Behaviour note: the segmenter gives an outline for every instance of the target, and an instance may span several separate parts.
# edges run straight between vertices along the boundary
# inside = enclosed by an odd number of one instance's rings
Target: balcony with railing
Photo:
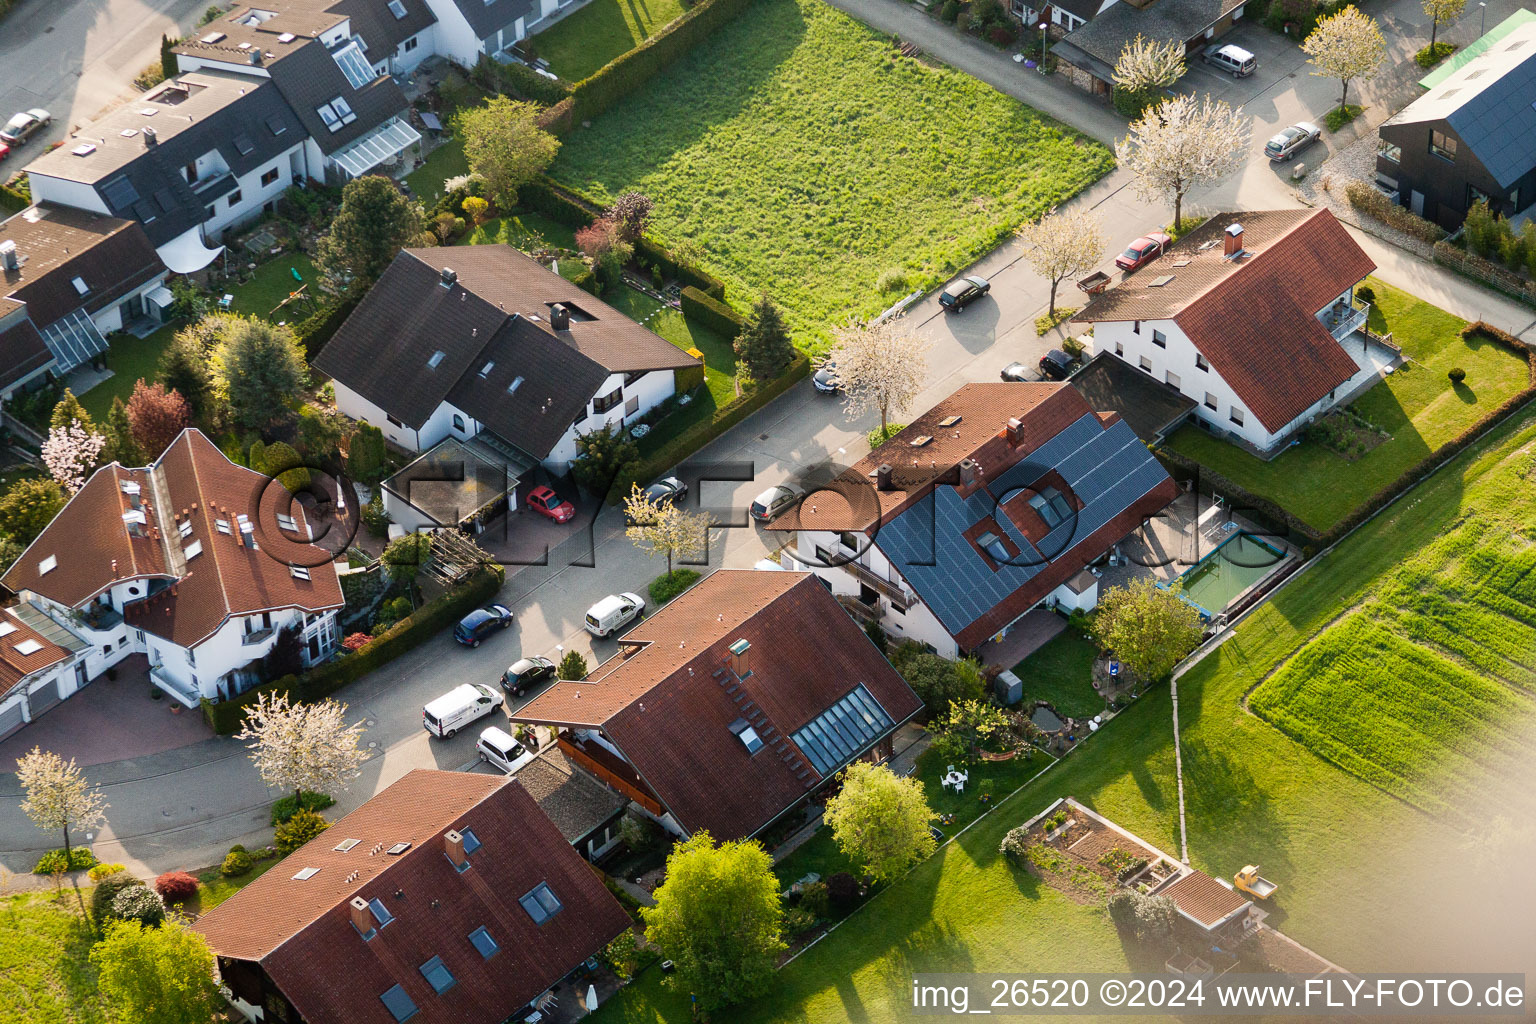
[[[242,635],[242,644],[247,646],[259,644],[270,638],[276,630],[271,626],[258,629],[249,630]]]
[[[158,687],[168,693],[180,702],[189,708],[196,708],[200,706],[200,695],[196,689],[181,683],[170,675],[164,672],[161,666],[151,665],[149,672],[151,680]]]
[[[879,574],[866,565],[856,561],[846,561],[840,566],[861,583],[874,589],[890,601],[895,608],[904,613],[918,601],[917,597],[902,584]],[[818,548],[816,553],[824,564],[837,565],[839,561],[850,557],[845,548],[836,554],[825,549]]]
[[[1322,310],[1318,317],[1336,340],[1342,340],[1366,325],[1370,307],[1369,303],[1362,302],[1352,303],[1342,300]]]

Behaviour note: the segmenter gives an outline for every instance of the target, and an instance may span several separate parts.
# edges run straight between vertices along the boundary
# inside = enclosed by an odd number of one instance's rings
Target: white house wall
[[[110,305],[96,312],[91,318],[103,335],[119,330],[124,326],[121,312],[123,305],[132,301],[136,296],[143,297],[164,284],[167,274],[162,273],[125,295],[118,298]],[[144,312],[149,312],[148,305],[144,303]]]
[[[293,182],[291,156],[302,148],[302,141],[286,150],[279,156],[238,178],[236,191],[214,200],[215,215],[204,223],[205,238],[211,243],[219,242],[228,228],[240,226],[260,216],[264,205],[277,199]],[[278,176],[269,185],[261,186],[261,176],[275,170]],[[232,204],[230,198],[238,193],[240,199]]]
[[[543,461],[546,468],[555,473],[564,473],[578,454],[576,443],[577,435],[591,433],[611,424],[621,427],[627,423],[633,423],[649,411],[675,393],[675,373],[669,369],[648,372],[628,386],[624,384],[625,374],[611,374],[597,390],[587,404],[588,415],[578,423],[569,428]],[[623,396],[619,403],[601,414],[592,413],[592,400],[612,393],[617,388],[622,388]],[[626,414],[625,410],[631,400],[637,400],[636,410]],[[515,443],[518,439],[508,438]]]
[[[434,27],[436,47],[436,52],[468,68],[475,64],[481,51],[481,41],[452,0],[427,0],[428,6],[438,21]]]
[[[397,420],[393,423],[389,414],[339,381],[334,381],[335,399],[338,411],[359,422],[366,422],[379,428],[388,440],[410,451],[420,451],[417,431]]]
[[[402,41],[391,56],[390,61],[394,73],[404,73],[412,71],[427,57],[437,52],[436,33],[436,25],[426,28],[409,39]]]
[[[37,173],[29,168],[28,179],[33,200],[36,204],[45,201],[80,209],[110,215],[105,203],[92,185]]]

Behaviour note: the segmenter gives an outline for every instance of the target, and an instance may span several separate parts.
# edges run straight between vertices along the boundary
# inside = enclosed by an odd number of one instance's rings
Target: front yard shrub
[[[1464,382],[1467,375],[1465,370],[1460,367],[1454,367],[1449,370],[1447,375],[1450,381],[1454,384],[1460,384]]]
[[[1363,111],[1363,107],[1353,104],[1349,104],[1329,110],[1325,117],[1325,125],[1330,132],[1336,132],[1356,119]]]
[[[1433,68],[1457,50],[1456,44],[1444,41],[1438,41],[1431,46],[1427,45],[1415,53],[1415,61],[1421,67],[1427,69]]]
[[[170,871],[159,875],[154,882],[154,889],[167,903],[174,904],[182,903],[197,893],[199,883],[195,877],[184,871]]]
[[[62,871],[77,871],[90,869],[97,863],[95,856],[87,847],[72,847],[67,856],[62,848],[49,851],[40,857],[32,873],[40,875],[49,875]]]
[[[118,893],[112,901],[110,916],[115,919],[125,921],[135,921],[146,927],[158,927],[165,919],[166,907],[165,902],[158,892],[145,885],[127,887]]]
[[[787,936],[792,937],[797,936],[815,927],[816,921],[815,916],[801,907],[797,906],[785,910],[783,917],[783,933]]]
[[[93,884],[110,875],[126,871],[125,865],[118,863],[99,863],[89,869],[88,878]]]
[[[295,796],[289,795],[275,801],[270,811],[270,824],[275,827],[289,820],[297,810]],[[336,801],[329,794],[317,793],[305,790],[300,792],[300,801],[304,810],[318,812],[333,806]]]
[[[1368,183],[1360,180],[1351,180],[1345,187],[1345,197],[1352,206],[1380,221],[1428,244],[1432,244],[1444,237],[1445,233],[1439,226],[1394,203],[1384,194]]]
[[[868,432],[866,439],[871,450],[876,449],[906,428],[906,424],[896,423],[889,423],[883,429],[877,426]]]
[[[855,908],[862,898],[862,890],[860,884],[853,875],[845,871],[840,871],[831,875],[826,881],[829,909],[838,916],[844,916]]]
[[[1373,289],[1367,285],[1361,285],[1355,291],[1355,296],[1360,302],[1372,304],[1376,303],[1376,295]]]
[[[375,484],[385,476],[389,467],[386,443],[381,428],[361,422],[348,442],[347,472],[356,481],[370,485]]]
[[[129,888],[146,886],[143,881],[126,872],[121,872],[106,877],[98,881],[92,892],[90,911],[91,917],[99,930],[110,917],[114,901],[121,892]]]
[[[274,844],[279,853],[286,856],[325,831],[331,825],[323,816],[312,811],[300,809],[296,811],[288,820],[275,829]]]
[[[681,295],[681,308],[684,316],[694,320],[702,326],[715,332],[726,338],[735,338],[745,326],[745,319],[729,306],[696,287],[690,285],[683,288]]]
[[[658,606],[666,603],[680,594],[698,580],[701,575],[693,569],[678,568],[669,573],[664,573],[651,582],[648,591],[652,601]]]
[[[948,24],[955,24],[962,9],[961,5],[958,0],[946,0],[940,11],[940,17],[942,21]]]
[[[1007,831],[999,847],[999,852],[1008,857],[1015,866],[1023,866],[1029,844],[1028,839],[1029,830],[1027,826],[1021,825]]]
[[[1035,319],[1035,328],[1038,336],[1043,336],[1061,324],[1068,321],[1079,311],[1077,307],[1058,307],[1054,314],[1041,315]]]
[[[802,887],[797,906],[811,914],[816,919],[825,918],[828,914],[830,904],[829,887],[826,882],[811,882]]]
[[[224,859],[220,867],[220,874],[226,878],[233,878],[242,876],[250,872],[254,866],[251,856],[242,848],[240,849],[231,849]]]

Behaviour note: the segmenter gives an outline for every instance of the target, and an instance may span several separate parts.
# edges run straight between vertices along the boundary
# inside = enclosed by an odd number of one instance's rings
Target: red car
[[[0,142],[0,160],[2,160],[9,156],[11,151],[8,145]]]
[[[1171,237],[1165,233],[1155,232],[1148,235],[1137,238],[1128,247],[1115,261],[1116,266],[1127,272],[1135,270],[1159,256],[1172,241]]]
[[[559,523],[565,523],[574,517],[575,509],[572,503],[563,500],[548,486],[539,486],[530,491],[525,504],[534,511]]]

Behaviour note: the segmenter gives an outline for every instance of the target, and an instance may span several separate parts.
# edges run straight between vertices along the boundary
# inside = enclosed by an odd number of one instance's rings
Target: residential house
[[[860,600],[892,635],[922,642],[952,659],[1005,632],[1039,605],[1090,611],[1098,602],[1098,580],[1088,569],[1175,497],[1179,489],[1128,424],[1115,413],[1097,413],[1069,383],[969,383],[933,407],[838,478],[774,521],[769,530],[799,532],[789,548],[796,564],[818,574],[835,593]]]
[[[0,610],[0,739],[7,737],[59,703],[65,694],[86,683],[82,656],[87,648],[83,642],[28,605],[21,604]]]
[[[104,353],[108,346],[105,335],[156,313],[167,270],[140,226],[131,221],[45,203],[27,208],[0,223],[0,399],[64,374]]]
[[[922,703],[838,602],[809,573],[719,569],[621,638],[621,651],[581,681],[559,681],[511,714],[513,720],[557,727],[561,752],[680,836],[706,830],[719,841],[752,837],[794,812],[852,761],[889,759],[892,733],[921,709]]]
[[[610,426],[623,429],[676,393],[676,372],[701,365],[699,361],[509,245],[483,245],[449,249],[404,249],[313,362],[334,381],[338,410],[379,427],[388,439],[412,451],[424,451],[449,438],[478,441],[515,475],[539,463],[560,474],[577,455],[576,436]]]
[[[557,745],[547,747],[515,771],[515,776],[570,844],[587,860],[597,862],[620,844],[620,826],[629,801],[577,765]]]
[[[1155,43],[1180,43],[1189,59],[1197,61],[1203,49],[1232,28],[1244,15],[1246,0],[1123,0],[1094,4],[1093,0],[1067,0],[1067,6],[1059,11],[1054,3],[1046,5],[1053,23],[1069,33],[1052,45],[1051,52],[1061,60],[1057,70],[1069,81],[1092,94],[1108,97],[1113,91],[1113,69],[1124,49],[1139,36]],[[1016,13],[1020,13],[1026,27],[1033,25],[1038,32],[1039,18],[1032,7],[1018,8],[1028,0],[1013,0]]]
[[[311,542],[313,526],[301,505],[279,483],[229,461],[205,435],[190,427],[150,466],[132,469],[113,463],[96,471],[0,579],[1,584],[88,645],[83,676],[60,686],[64,696],[131,654],[147,654],[152,682],[189,707],[234,696],[260,681],[254,666],[273,649],[284,629],[296,631],[306,665],[327,659],[337,647],[336,612],[344,604],[331,553]]]
[[[427,0],[435,17],[439,53],[464,67],[473,67],[482,56],[496,57],[527,36],[531,25],[544,16],[546,7],[551,12],[558,7],[557,0]]]
[[[315,1024],[395,1024],[409,1019],[425,1024],[494,1024],[526,1017],[564,979],[631,925],[627,914],[517,781],[504,776],[416,769],[390,785],[197,921],[194,927],[209,941],[227,996],[247,1019]]]
[[[1513,218],[1536,202],[1536,23],[1526,20],[1379,126],[1377,180],[1397,193],[1401,205],[1451,231],[1459,228],[1472,204],[1483,200],[1495,214]]]
[[[1399,361],[1399,353],[1367,331],[1368,306],[1353,300],[1356,287],[1376,266],[1327,208],[1219,214],[1172,245],[1166,253],[1093,300],[1073,319],[1093,324],[1093,352],[1111,354],[1198,403],[1192,411],[1196,422],[1219,437],[1229,438],[1266,457],[1278,454],[1313,420],[1367,388]]]

